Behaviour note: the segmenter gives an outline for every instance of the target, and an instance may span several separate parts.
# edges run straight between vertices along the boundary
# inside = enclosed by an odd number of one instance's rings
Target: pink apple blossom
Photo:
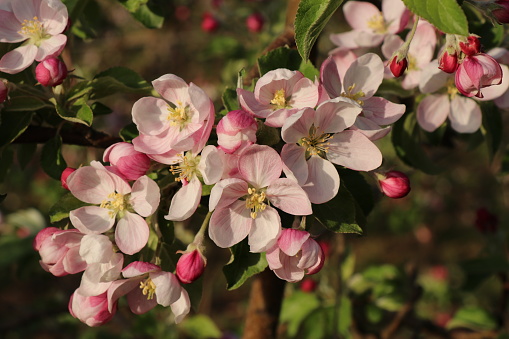
[[[146,174],[146,173],[150,167],[150,160],[146,154],[136,151],[131,143],[123,142],[119,142],[108,147],[103,154],[103,161],[108,162],[117,169],[115,172],[128,180],[135,180]]]
[[[58,58],[54,57],[49,57],[37,64],[35,71],[35,75],[38,82],[43,86],[50,87],[54,87],[63,83],[63,82],[67,77],[68,71],[66,66],[64,62]]]
[[[346,129],[353,125],[362,109],[358,104],[347,98],[339,97],[323,103],[315,110],[308,108],[300,111],[288,119],[282,129],[282,138],[287,143],[283,148],[281,155],[284,162],[292,172],[298,182],[307,193],[311,202],[316,204],[328,201],[337,194],[340,183],[339,175],[333,164],[341,165],[355,170],[369,171],[381,166],[382,156],[376,145],[360,132]]]
[[[466,96],[469,97],[475,96],[479,98],[484,98],[481,89],[493,85],[498,85],[502,83],[502,70],[500,64],[492,57],[487,54],[481,53],[474,55],[465,57],[456,72],[455,79],[456,86],[461,93]]]
[[[314,274],[320,271],[323,265],[325,257],[323,252],[319,244],[314,239],[310,238],[310,234],[306,231],[293,229],[283,229],[276,243],[273,247],[268,250],[266,256],[269,267],[279,278],[291,282],[301,281],[305,274]]]
[[[268,146],[256,145],[250,145],[241,154],[238,161],[239,178],[232,178],[219,181],[211,191],[209,206],[210,211],[214,211],[211,217],[209,228],[209,236],[219,247],[226,248],[234,245],[241,241],[247,236],[251,252],[261,252],[266,250],[274,244],[280,232],[281,224],[279,214],[271,205],[293,215],[308,215],[312,213],[310,202],[305,192],[294,180],[286,178],[281,178],[283,164],[280,157],[275,150]]]
[[[70,212],[70,220],[77,229],[86,234],[101,234],[112,228],[116,220],[115,239],[116,244],[121,251],[127,254],[134,254],[141,250],[147,242],[149,234],[148,226],[143,217],[147,217],[154,213],[158,206],[160,197],[159,189],[156,183],[145,175],[135,181],[132,187],[123,179],[105,168],[99,162],[92,162],[90,166],[81,167],[69,176],[67,183],[71,193],[81,201],[94,205],[79,208]],[[132,208],[136,213],[130,212]]]
[[[0,71],[12,74],[19,73],[31,65],[35,60],[40,62],[49,57],[58,56],[61,52],[65,45],[67,40],[66,36],[62,33],[66,28],[68,21],[68,14],[66,6],[59,0],[34,0],[30,1],[6,0],[2,10],[0,10],[0,42],[11,43],[17,43],[25,41],[22,45],[7,53],[0,60]]]
[[[68,176],[76,170],[75,168],[68,167],[62,172],[61,177],[61,184],[64,189],[69,190],[68,186],[67,185],[67,180]]]
[[[178,160],[177,155],[190,150],[194,153],[200,152],[206,144],[214,122],[214,108],[211,101],[202,89],[192,83],[188,84],[178,76],[168,74],[160,77],[152,82],[155,89],[163,98],[147,97],[142,98],[133,105],[132,112],[133,120],[141,134],[132,141],[136,151],[144,153],[154,160],[166,164],[171,164]]]
[[[274,127],[281,127],[286,119],[300,109],[307,107],[315,107],[319,98],[319,92],[318,85],[307,78],[300,71],[291,71],[287,69],[277,69],[268,72],[261,77],[257,82],[255,86],[254,93],[243,89],[237,89],[238,98],[242,109],[260,118],[266,118],[265,124]]]
[[[242,110],[236,110],[230,112],[219,121],[216,128],[218,138],[217,142],[219,146],[218,148],[222,150],[226,153],[233,153],[241,147],[256,143],[256,134],[258,126],[256,121],[252,115]]]
[[[378,182],[383,193],[387,196],[394,199],[402,198],[408,195],[410,191],[410,183],[409,179],[407,175],[399,171],[389,171],[385,173],[377,173]]]
[[[110,321],[116,312],[117,308],[117,303],[112,304],[110,309],[108,309],[108,301],[106,292],[96,296],[85,296],[81,294],[81,290],[78,288],[71,296],[68,306],[71,315],[89,326],[93,327],[100,326]]]
[[[487,101],[494,100],[494,103],[500,108],[505,109],[509,108],[509,68],[506,66],[509,65],[509,52],[504,48],[494,48],[487,53],[501,64],[502,72],[502,84],[483,88],[483,94],[484,98],[478,100]]]
[[[193,250],[188,252],[184,252],[177,262],[176,267],[176,274],[180,282],[187,284],[191,283],[197,279],[203,274],[206,264],[206,259],[198,248]]]
[[[380,12],[376,6],[368,2],[352,1],[348,1],[343,7],[345,19],[354,30],[343,33],[335,34],[330,35],[330,40],[335,44],[341,47],[349,49],[353,49],[361,47],[374,47],[379,45],[387,34],[396,34],[401,32],[406,26],[410,17],[410,13],[401,0],[382,0],[382,12]]]

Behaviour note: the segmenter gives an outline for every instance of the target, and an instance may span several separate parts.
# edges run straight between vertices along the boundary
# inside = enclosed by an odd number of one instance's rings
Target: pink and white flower
[[[252,115],[242,110],[236,110],[230,112],[219,121],[216,128],[218,138],[217,142],[219,146],[218,148],[229,154],[234,153],[237,149],[256,143],[256,134],[258,126],[256,121]]]
[[[154,213],[159,203],[160,193],[158,186],[154,181],[146,176],[141,177],[135,181],[132,187],[122,178],[107,170],[99,162],[92,162],[90,166],[81,167],[69,176],[67,183],[71,193],[81,201],[100,206],[87,206],[79,208],[70,212],[70,220],[77,229],[86,234],[99,234],[110,230],[118,219],[115,231],[115,241],[120,250],[127,254],[134,254],[141,250],[147,242],[149,234],[148,225],[143,217],[147,217]],[[131,207],[136,213],[130,212]]]
[[[206,266],[206,259],[198,248],[190,251],[183,252],[182,256],[178,260],[176,267],[176,274],[180,282],[188,284],[194,281],[200,277],[203,273]]]
[[[465,57],[457,69],[455,77],[455,82],[459,92],[468,97],[475,96],[479,98],[483,98],[483,95],[480,89],[494,85],[498,85],[502,83],[502,70],[500,65],[494,58],[487,54],[481,53]]]
[[[66,6],[59,0],[34,0],[30,1],[9,0],[4,1],[3,8],[0,12],[0,42],[9,43],[17,43],[25,41],[22,45],[7,53],[0,60],[0,71],[12,74],[19,73],[31,65],[35,60],[40,62],[49,57],[58,56],[66,45],[67,37],[62,33],[65,29],[68,22],[68,14]]]
[[[311,205],[305,192],[294,180],[286,178],[281,178],[283,164],[280,157],[275,150],[267,146],[257,145],[250,145],[241,154],[238,162],[239,178],[232,178],[219,181],[212,190],[210,197],[209,210],[214,211],[211,217],[209,228],[209,237],[220,247],[225,248],[233,246],[248,236],[251,252],[261,252],[266,250],[274,244],[280,232],[281,224],[279,214],[270,204],[292,215],[308,215],[312,213]]]
[[[188,84],[178,76],[168,74],[160,77],[152,82],[155,89],[163,98],[147,97],[142,98],[133,105],[132,114],[133,120],[141,134],[133,140],[134,149],[146,154],[154,160],[166,164],[171,164],[178,161],[178,154],[190,150],[194,153],[198,153],[204,147],[209,136],[214,122],[214,108],[211,101],[202,89],[192,83]]]
[[[305,274],[309,275],[314,274],[319,272],[323,266],[325,258],[324,254],[320,246],[314,239],[310,238],[310,234],[306,231],[293,229],[283,229],[279,238],[272,248],[268,250],[266,256],[269,267],[279,278],[291,282],[296,282],[302,280]]]
[[[110,321],[116,312],[117,308],[117,302],[113,303],[109,309],[108,306],[108,301],[106,292],[96,296],[86,296],[81,294],[81,290],[79,287],[71,296],[68,306],[69,311],[73,317],[78,319],[89,326],[93,327],[100,326]]]
[[[317,204],[327,202],[337,194],[340,183],[339,175],[333,164],[338,164],[358,171],[369,171],[381,166],[382,156],[380,150],[362,132],[346,129],[353,125],[362,109],[358,104],[347,98],[339,97],[322,103],[316,110],[308,108],[300,111],[288,119],[282,129],[282,138],[287,143],[283,148],[281,155],[284,162],[292,172],[298,182],[307,193],[311,202]]]
[[[382,12],[380,12],[376,6],[368,2],[352,1],[348,1],[343,7],[345,19],[354,30],[343,33],[335,34],[331,34],[330,39],[333,43],[341,47],[349,49],[354,49],[362,47],[374,47],[379,45],[387,34],[396,34],[402,31],[408,23],[410,17],[410,13],[401,0],[382,0]]]
[[[135,180],[146,174],[146,173],[150,167],[150,159],[146,154],[136,151],[131,143],[123,142],[119,142],[108,147],[103,154],[103,161],[108,162],[115,167],[114,172],[127,180]]]
[[[319,94],[318,85],[307,78],[300,71],[291,71],[287,69],[278,69],[267,72],[257,82],[253,93],[243,89],[237,89],[238,98],[242,109],[260,118],[266,118],[265,124],[274,127],[281,127],[286,119],[300,109],[307,107],[315,107],[319,98]]]

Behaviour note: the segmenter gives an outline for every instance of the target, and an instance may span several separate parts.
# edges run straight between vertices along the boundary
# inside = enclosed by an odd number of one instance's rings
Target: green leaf
[[[0,157],[0,183],[4,181],[6,176],[10,169],[13,162],[14,156],[14,152],[12,151],[12,147],[8,146],[4,147]],[[1,147],[0,150],[2,150]]]
[[[343,2],[343,0],[301,0],[297,12],[295,22],[295,38],[298,50],[303,60],[308,60],[312,47],[323,29],[331,17]]]
[[[70,89],[67,94],[67,101],[71,101],[87,95],[93,90],[92,82],[90,81],[81,81]]]
[[[420,128],[418,124],[414,112],[405,114],[393,125],[392,134],[392,142],[397,155],[401,159],[407,164],[424,172],[432,175],[440,173],[443,169],[435,164],[428,156],[424,150],[420,140]]]
[[[291,70],[297,70],[300,68],[302,60],[299,54],[296,50],[290,49],[287,47],[280,47],[274,50],[273,50],[262,56],[258,60],[258,64],[261,76],[270,71],[280,68],[285,68]]]
[[[100,73],[93,79],[91,83],[93,90],[90,95],[90,98],[94,100],[117,93],[136,93],[142,95],[150,95],[152,91],[152,86],[139,75],[135,72],[125,67],[114,67]]]
[[[350,329],[352,322],[352,308],[350,300],[343,296],[336,310],[333,306],[319,308],[315,310],[303,321],[298,333],[299,338],[318,339],[326,339],[336,337],[338,332],[342,338],[351,338],[351,333]],[[333,318],[338,317],[337,320]]]
[[[113,110],[107,106],[99,102],[95,102],[90,105],[90,107],[93,111],[93,115],[97,116],[100,115],[107,115],[113,112]]]
[[[135,18],[145,26],[145,27],[154,29],[162,27],[164,22],[164,17],[161,12],[158,8],[152,8],[147,5],[143,5],[138,8],[133,14],[134,18]]]
[[[338,233],[351,233],[362,234],[363,232],[361,226],[365,224],[365,217],[362,211],[345,185],[340,185],[338,194],[331,200],[323,204],[317,204],[313,205],[313,211],[316,218],[329,230]]]
[[[132,123],[130,123],[124,127],[120,130],[119,135],[122,139],[123,141],[128,142],[132,141],[132,139],[136,138],[139,134],[136,124]]]
[[[0,113],[0,147],[6,145],[10,143],[14,140],[26,130],[32,120],[33,112],[8,112],[3,109]]]
[[[230,248],[232,256],[229,263],[223,267],[223,272],[226,278],[228,290],[232,290],[240,287],[250,277],[263,271],[268,265],[265,257],[265,253],[253,253],[249,252],[249,247],[248,240],[244,239],[243,241],[235,245]]]
[[[87,126],[91,126],[93,121],[93,113],[90,107],[86,103],[84,98],[79,99],[72,105],[68,108],[63,107],[53,98],[49,100],[55,105],[57,114],[63,119],[75,123],[79,123],[83,124]]]
[[[494,104],[492,100],[488,102],[480,102],[482,113],[482,125],[481,130],[485,138],[488,149],[489,154],[491,160],[499,149],[502,141],[503,129],[503,123],[501,115],[499,110]]]
[[[320,302],[315,293],[306,293],[298,291],[288,297],[283,299],[283,301],[280,316],[280,323],[287,323],[287,332],[290,338],[298,334],[299,328],[303,320],[316,309],[320,306]]]
[[[193,338],[199,339],[218,338],[222,338],[222,333],[212,320],[208,316],[201,314],[189,317],[186,317],[179,327],[188,337]]]
[[[469,31],[467,18],[461,7],[459,5],[456,0],[403,0],[407,8],[415,14],[427,20],[437,28],[445,33],[467,36],[469,35]]]
[[[62,140],[60,136],[58,135],[51,139],[43,146],[41,154],[41,165],[44,171],[51,177],[56,180],[60,180],[61,175],[63,171],[67,166],[67,165],[61,153]]]
[[[362,211],[365,216],[369,215],[374,206],[375,202],[374,203],[373,189],[372,185],[367,182],[365,176],[360,172],[344,168],[337,169],[341,179],[341,185],[345,185],[356,201],[359,205]]]
[[[0,237],[0,268],[5,272],[7,267],[12,264],[24,262],[24,258],[31,256],[33,253],[33,249],[31,245],[33,241],[32,237],[21,238],[11,235],[6,234]]]
[[[236,90],[228,87],[224,90],[222,97],[222,100],[223,104],[227,111],[232,111],[240,109],[239,103],[238,101],[237,94]]]
[[[54,223],[62,220],[69,217],[69,212],[78,208],[85,206],[89,206],[90,204],[85,203],[79,200],[73,195],[69,192],[62,196],[56,204],[52,206],[49,212],[50,222]]]
[[[32,159],[35,152],[37,148],[37,144],[33,143],[29,143],[31,144],[21,144],[17,146],[17,153],[16,151],[18,163],[21,169],[23,170]]]
[[[298,70],[302,73],[303,73],[304,76],[313,81],[317,78],[320,78],[320,72],[309,60],[306,62],[302,61],[302,62]]]
[[[278,144],[281,140],[280,133],[279,129],[272,127],[266,125],[261,122],[258,122],[258,128],[256,132],[257,143],[261,145],[268,145],[270,146]]]
[[[497,328],[497,323],[493,317],[486,311],[484,309],[472,306],[461,308],[454,314],[452,319],[447,323],[446,328],[450,330],[456,328],[466,328],[475,331],[484,331],[493,330]]]
[[[5,104],[3,110],[13,112],[32,112],[43,108],[52,107],[42,100],[32,96],[16,96],[11,98]]]

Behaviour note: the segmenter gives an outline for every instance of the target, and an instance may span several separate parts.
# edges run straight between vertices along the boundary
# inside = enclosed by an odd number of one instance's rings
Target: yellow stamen
[[[126,209],[126,205],[127,205],[125,197],[122,194],[113,192],[113,193],[109,194],[108,197],[110,199],[106,200],[106,199],[101,202],[100,207],[110,209],[109,215],[114,218],[118,212],[123,211]]]
[[[299,144],[306,149],[306,158],[308,158],[312,155],[317,155],[325,159],[325,156],[328,151],[330,143],[327,141],[333,138],[333,134],[323,133],[319,133],[319,128],[312,125],[309,131],[308,136],[300,139]]]
[[[266,198],[266,195],[264,191],[258,191],[257,189],[253,188],[249,188],[248,191],[249,196],[246,199],[246,208],[250,209],[251,211],[250,215],[252,219],[256,218],[258,213],[266,209],[266,205],[264,202]]]
[[[289,106],[286,98],[286,94],[284,89],[280,89],[280,90],[275,91],[273,99],[269,102],[274,106],[274,109],[278,109],[289,108],[292,106]]]
[[[185,106],[182,102],[178,101],[177,100],[175,107],[171,107],[169,104],[167,109],[169,113],[167,118],[170,122],[171,127],[172,126],[180,126],[180,129],[184,127],[188,124],[190,120],[189,111],[189,106]]]
[[[201,157],[193,155],[191,152],[187,152],[185,156],[181,154],[176,155],[182,160],[178,163],[180,164],[170,166],[170,172],[175,175],[179,175],[175,179],[175,181],[180,181],[184,180],[189,181],[196,175],[200,174],[197,168]]]
[[[454,99],[455,97],[459,92],[455,84],[455,82],[453,78],[452,78],[448,80],[446,84],[447,92],[450,98],[450,100]]]
[[[375,33],[382,34],[383,34],[387,33],[387,29],[384,18],[383,17],[381,13],[378,13],[371,17],[367,22],[368,27],[372,29]]]
[[[408,66],[408,70],[411,71],[416,71],[421,69],[418,67],[416,58],[412,55],[411,54],[407,54]]]
[[[149,300],[153,299],[156,289],[156,287],[151,278],[147,278],[145,281],[141,281],[140,284],[140,289],[142,289],[142,294],[147,296],[147,300]]]
[[[32,20],[24,20],[22,24],[21,29],[18,33],[23,35],[32,40],[35,45],[39,46],[42,40],[49,38],[50,36],[46,31],[42,24],[39,20],[37,16],[34,16]]]
[[[349,86],[347,92],[345,92],[341,93],[340,97],[345,97],[353,100],[357,103],[362,106],[363,105],[363,101],[358,98],[360,98],[365,97],[365,93],[363,91],[355,92],[354,91],[356,84],[354,83],[353,85]]]

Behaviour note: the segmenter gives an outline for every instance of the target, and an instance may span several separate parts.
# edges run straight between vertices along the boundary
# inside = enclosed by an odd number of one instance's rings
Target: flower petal
[[[209,201],[209,211],[229,206],[236,201],[241,197],[248,194],[248,184],[244,180],[235,178],[228,178],[220,181],[212,188]]]
[[[303,243],[307,241],[310,236],[308,232],[300,230],[294,229],[288,229],[283,230],[277,242],[279,247],[286,255],[291,256],[295,256],[301,250]]]
[[[147,217],[151,215],[156,211],[160,201],[160,190],[156,182],[148,177],[149,176],[144,175],[135,181],[132,187],[131,197],[129,201],[135,211],[143,217]]]
[[[281,157],[284,163],[288,168],[301,186],[304,185],[308,178],[308,166],[306,162],[305,155],[305,149],[297,144],[285,144],[281,152]]]
[[[161,272],[154,272],[149,274],[150,278],[156,287],[156,293],[157,303],[165,307],[166,307],[175,302],[180,298],[181,292],[181,287],[178,280],[175,275],[169,272],[159,271]]]
[[[297,183],[290,179],[286,178],[278,178],[270,185],[269,185],[266,191],[266,195],[269,201],[276,207],[287,213],[294,215],[307,215],[312,214],[311,204],[306,193],[304,191]]]
[[[5,54],[0,60],[0,71],[5,73],[14,74],[18,73],[22,71],[28,67],[34,62],[38,49],[35,45],[28,44],[19,47]]]
[[[435,130],[444,123],[448,116],[450,111],[450,104],[449,99],[447,95],[429,95],[422,100],[419,104],[417,108],[417,120],[420,126],[425,130],[429,132],[433,132]]]
[[[169,115],[168,109],[168,105],[164,100],[153,97],[143,97],[134,103],[132,110],[132,115],[133,121],[137,126],[140,133],[150,135],[158,135],[160,134],[169,127],[169,120],[167,119]]]
[[[338,192],[340,184],[340,177],[334,165],[329,161],[313,155],[308,159],[307,163],[309,171],[309,175],[306,184],[302,187],[308,196],[310,201],[315,204],[319,204],[327,202],[336,196]]]
[[[181,288],[181,294],[178,300],[170,305],[172,311],[174,315],[176,324],[180,323],[183,319],[189,312],[191,308],[191,304],[189,296],[187,292],[184,288]]]
[[[463,133],[473,133],[477,131],[480,127],[482,122],[482,115],[481,110],[479,106],[474,100],[464,97],[457,95],[451,102],[451,108],[449,118],[451,122],[451,127],[458,132]]]
[[[194,178],[186,185],[180,188],[177,192],[172,198],[168,214],[164,218],[168,220],[178,221],[182,221],[187,219],[193,215],[197,208],[200,202],[202,190],[202,185],[200,181],[196,177],[192,177]]]
[[[327,155],[328,160],[332,162],[354,170],[363,171],[369,171],[378,168],[382,162],[382,154],[375,144],[372,143],[368,138],[358,131],[351,131],[347,130],[334,135],[334,138],[329,140],[329,149]]]
[[[149,229],[145,220],[140,216],[136,214],[128,212],[124,212],[124,216],[118,221],[115,232],[115,241],[118,247],[123,253],[131,255],[140,251],[147,243],[149,235]]]
[[[343,83],[344,89],[349,89],[352,85],[352,93],[358,93],[362,92],[364,94],[357,99],[369,98],[373,96],[382,82],[384,77],[384,66],[380,57],[373,53],[367,53],[354,61],[346,73]]]
[[[282,170],[282,162],[278,153],[272,148],[268,146],[255,144],[246,148],[244,152],[241,154],[238,165],[240,175],[247,181],[256,188],[261,188],[269,186],[274,181],[281,176]]]
[[[97,206],[87,206],[76,209],[70,212],[69,217],[71,222],[76,229],[83,233],[88,234],[98,234],[103,233],[109,230],[113,225],[115,221],[115,216],[111,212],[111,210]]]
[[[249,235],[248,240],[250,247],[250,252],[256,253],[265,251],[275,244],[281,230],[281,221],[278,212],[274,208],[267,206],[264,211],[260,212],[252,222],[252,226]]]
[[[246,206],[244,201],[237,201],[226,207],[216,209],[212,214],[209,227],[209,236],[214,242],[218,246],[222,248],[228,248],[242,241],[250,232],[252,223],[253,222],[250,216],[250,210]]]

